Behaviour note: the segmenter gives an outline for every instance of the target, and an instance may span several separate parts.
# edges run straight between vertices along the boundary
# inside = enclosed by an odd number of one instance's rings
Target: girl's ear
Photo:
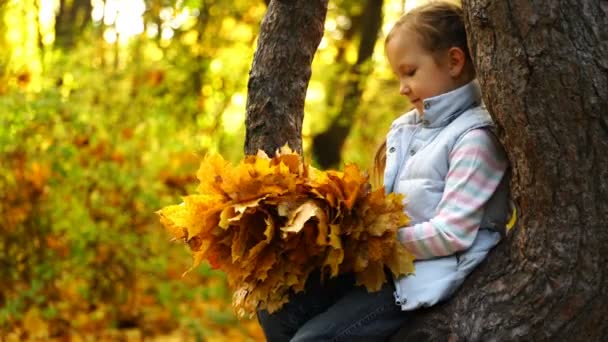
[[[451,47],[448,51],[448,59],[450,76],[454,78],[458,78],[462,74],[466,60],[466,56],[464,52],[461,48],[457,47]]]

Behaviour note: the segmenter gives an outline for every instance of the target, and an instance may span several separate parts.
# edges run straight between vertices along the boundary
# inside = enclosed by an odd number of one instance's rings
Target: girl
[[[390,65],[400,82],[400,93],[408,98],[415,108],[393,121],[383,146],[376,155],[375,171],[382,170],[385,191],[405,194],[405,209],[412,225],[399,230],[398,238],[415,257],[415,273],[386,283],[379,292],[368,293],[363,287],[355,286],[353,275],[344,275],[320,285],[318,277],[310,277],[305,291],[292,297],[291,301],[276,313],[258,312],[258,318],[269,341],[383,341],[408,321],[413,309],[431,306],[450,297],[474,268],[483,260],[490,249],[498,243],[507,220],[508,194],[506,177],[507,161],[504,153],[492,132],[492,120],[482,104],[480,90],[468,50],[462,12],[458,6],[445,2],[434,2],[408,12],[393,27],[385,40],[385,51]]]

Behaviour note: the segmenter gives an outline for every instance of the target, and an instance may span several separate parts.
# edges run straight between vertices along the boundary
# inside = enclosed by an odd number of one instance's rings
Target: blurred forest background
[[[258,341],[264,338],[256,321],[237,321],[230,306],[231,294],[221,273],[204,265],[182,278],[192,261],[184,245],[171,243],[154,212],[166,205],[180,203],[180,196],[194,191],[199,160],[206,153],[218,153],[235,163],[243,157],[244,128],[247,81],[259,27],[266,9],[265,1],[171,0],[0,0],[0,234],[0,335],[3,341],[40,340],[205,340]],[[383,52],[383,37],[405,8],[405,1],[373,0],[331,0],[323,38],[315,59],[306,102],[303,135],[305,157],[321,168],[340,168],[346,161],[367,168],[391,121],[408,108],[388,67]]]

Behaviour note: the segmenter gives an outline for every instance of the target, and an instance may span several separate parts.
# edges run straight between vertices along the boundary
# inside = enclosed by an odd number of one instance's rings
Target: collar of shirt
[[[424,127],[431,128],[445,126],[461,113],[473,106],[481,104],[481,89],[476,79],[467,84],[451,91],[440,95],[423,100],[424,115],[421,119],[419,114],[416,110],[416,122],[421,123]]]

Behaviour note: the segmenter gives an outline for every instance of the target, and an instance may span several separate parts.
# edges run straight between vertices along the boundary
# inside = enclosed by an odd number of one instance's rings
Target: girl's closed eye
[[[401,70],[401,75],[410,77],[414,76],[417,70],[416,68],[405,68]]]

